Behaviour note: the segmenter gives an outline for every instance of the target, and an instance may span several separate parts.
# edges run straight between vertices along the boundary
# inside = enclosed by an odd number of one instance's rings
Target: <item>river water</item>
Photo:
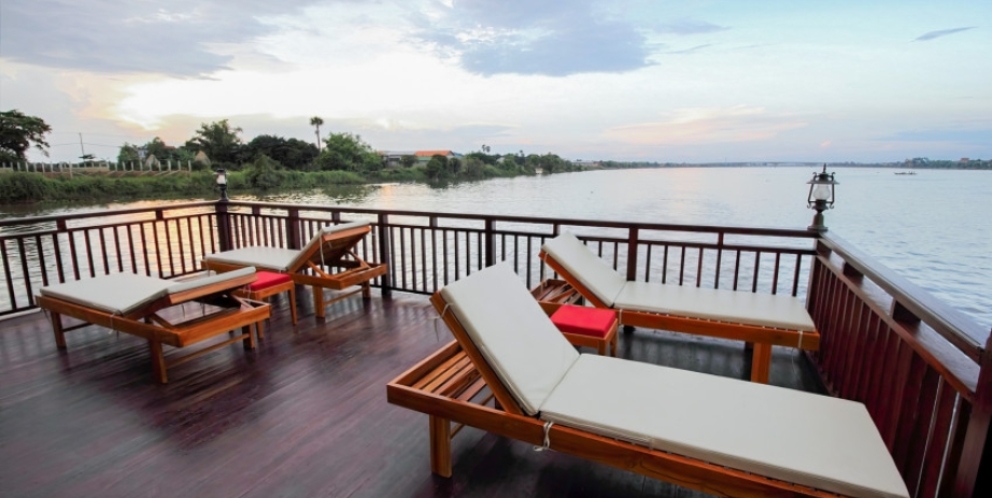
[[[807,185],[813,169],[806,167],[750,168],[684,168],[608,170],[491,180],[435,188],[420,184],[393,184],[268,195],[231,195],[236,199],[456,213],[491,214],[779,228],[806,228],[814,212],[806,208]],[[992,185],[992,172],[920,170],[914,175],[897,175],[893,169],[839,168],[836,208],[826,212],[826,225],[838,236],[977,320],[986,329],[992,325],[992,222],[984,211]],[[0,207],[0,217],[23,216],[160,204],[169,201],[145,201],[136,203],[45,209]]]

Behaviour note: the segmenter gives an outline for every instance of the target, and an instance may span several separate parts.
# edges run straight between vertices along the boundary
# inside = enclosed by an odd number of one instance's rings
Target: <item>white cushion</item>
[[[169,286],[167,290],[168,294],[174,294],[215,284],[240,278],[249,275],[254,275],[256,271],[254,267],[248,267],[224,273],[220,273],[201,278],[183,281]]]
[[[536,416],[542,403],[577,359],[579,355],[553,324],[517,276],[506,263],[486,269],[446,286],[439,292],[450,307],[449,313],[453,312],[485,359],[525,412]]]
[[[626,279],[590,250],[578,239],[570,233],[565,233],[545,243],[542,249],[556,261],[608,306],[612,306],[616,297],[626,283]]]
[[[172,282],[152,277],[126,273],[120,273],[44,287],[39,290],[42,295],[63,300],[116,315],[126,315],[155,300],[165,296]]]
[[[906,487],[865,407],[859,403],[787,389],[597,355],[582,355],[541,406],[541,418],[559,424],[740,470],[850,496],[908,497]]]
[[[295,250],[260,246],[255,247],[247,247],[209,255],[204,258],[208,261],[241,266],[249,266],[279,272],[286,272],[300,253],[300,251]]]
[[[802,301],[791,296],[701,288],[697,287],[641,282],[627,282],[614,301],[613,306],[618,309],[654,312],[681,316],[813,332],[817,330]]]

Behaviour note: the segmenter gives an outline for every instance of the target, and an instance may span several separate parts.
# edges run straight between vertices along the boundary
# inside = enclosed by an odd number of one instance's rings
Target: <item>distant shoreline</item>
[[[821,168],[824,164],[829,168],[878,168],[898,170],[919,170],[923,169],[936,170],[992,170],[992,161],[975,160],[965,164],[949,161],[942,161],[924,164],[884,163],[866,163],[800,162],[732,162],[710,163],[623,163],[607,161],[598,169],[674,168],[730,168],[753,167],[771,168],[808,167]]]

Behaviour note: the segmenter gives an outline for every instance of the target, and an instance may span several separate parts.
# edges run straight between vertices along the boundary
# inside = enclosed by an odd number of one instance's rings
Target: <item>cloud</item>
[[[976,28],[975,26],[970,26],[968,27],[962,27],[942,30],[932,31],[924,34],[914,39],[913,41],[927,41],[946,36],[953,34],[970,30]]]
[[[223,0],[178,0],[167,2],[118,2],[107,0],[80,2],[69,0],[3,0],[0,19],[0,57],[18,62],[64,69],[79,69],[95,72],[148,72],[182,76],[195,76],[225,67],[231,57],[212,50],[211,45],[242,42],[269,32],[275,28],[259,21],[259,16],[291,12],[312,0],[288,0],[279,2]]]
[[[690,54],[702,50],[711,46],[713,44],[702,44],[704,45],[699,45],[686,49],[678,50],[667,52],[669,54]]]
[[[682,20],[674,23],[664,24],[658,28],[658,32],[680,35],[689,35],[710,33],[722,31],[730,29],[729,27],[721,26],[712,23],[690,20]]]
[[[481,75],[512,74],[562,76],[581,73],[621,73],[651,65],[646,35],[630,22],[605,16],[590,0],[534,2],[523,0],[469,0],[422,15],[416,22],[421,28],[415,37],[428,43],[444,54],[453,58],[467,71]]]
[[[794,117],[770,115],[762,108],[743,106],[735,106],[728,108],[703,108],[681,109],[671,114],[663,121],[633,124],[612,128],[605,132],[606,137],[626,143],[641,145],[685,145],[760,141],[770,139],[785,131],[804,127],[808,124]]]
[[[904,131],[896,133],[882,140],[886,141],[909,142],[950,142],[964,144],[987,144],[992,142],[992,129],[933,129],[929,130],[922,130]]]

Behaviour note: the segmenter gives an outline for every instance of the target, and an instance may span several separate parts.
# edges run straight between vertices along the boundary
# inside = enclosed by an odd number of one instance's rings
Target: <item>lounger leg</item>
[[[254,349],[256,345],[255,341],[255,337],[252,333],[252,325],[247,325],[242,328],[242,332],[245,336],[245,339],[243,341],[243,346],[246,351]],[[255,323],[260,333],[262,332],[262,321]]]
[[[770,368],[772,348],[772,344],[756,343],[753,350],[751,380],[753,382],[763,383],[767,384],[769,379]]]
[[[617,356],[618,343],[618,339],[616,335],[614,335],[612,340],[611,342],[612,356],[615,357]]]
[[[295,286],[289,289],[289,295],[291,312],[292,324],[295,326],[297,323],[297,316],[296,299]]]
[[[449,420],[434,416],[429,416],[430,432],[430,449],[431,469],[432,473],[448,478],[452,476],[451,447],[451,428]]]
[[[363,299],[370,299],[371,297],[371,290],[370,292],[371,287],[368,281],[367,281],[362,284],[362,295]]]
[[[168,381],[166,371],[166,365],[163,352],[162,345],[160,342],[149,340],[149,345],[152,363],[152,370],[153,376],[159,383],[166,384]]]
[[[51,311],[51,320],[57,348],[62,350],[67,349],[62,323],[61,315]]]
[[[313,290],[314,308],[316,316],[319,320],[325,319],[325,314],[323,298],[324,293],[322,288],[317,286],[313,286]]]

